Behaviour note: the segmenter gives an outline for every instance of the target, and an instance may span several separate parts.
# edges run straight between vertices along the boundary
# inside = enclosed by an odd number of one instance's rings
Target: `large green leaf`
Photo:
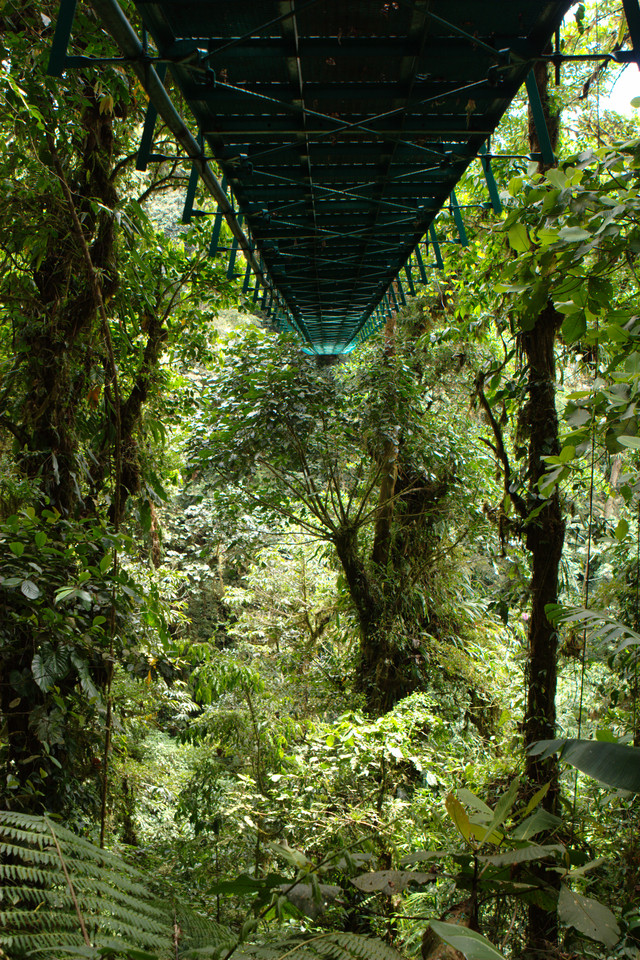
[[[561,758],[584,773],[608,785],[640,794],[640,749],[616,743],[570,739],[539,741],[530,748],[530,755],[541,755],[545,757],[557,752]]]
[[[541,860],[557,854],[564,854],[566,848],[561,844],[542,845],[532,844],[521,848],[512,850],[499,854],[479,856],[481,861],[490,863],[495,866],[499,867],[538,860]]]
[[[586,320],[584,312],[580,311],[566,316],[562,323],[562,335],[566,343],[572,344],[579,340],[587,331]]]
[[[62,647],[54,651],[50,646],[44,645],[41,653],[34,656],[32,663],[32,673],[35,681],[42,691],[46,692],[54,686],[57,682],[65,677],[69,669],[69,649]]]
[[[495,807],[492,819],[488,825],[485,837],[483,839],[491,842],[495,831],[502,825],[509,815],[516,800],[520,781],[518,776],[511,783],[506,792],[502,794]]]
[[[24,596],[31,600],[37,599],[40,594],[40,590],[36,584],[32,581],[27,579],[22,582],[20,588]]]
[[[561,819],[542,808],[535,810],[532,814],[520,823],[511,834],[512,838],[516,840],[528,840],[539,833],[556,829],[562,823]]]
[[[246,895],[256,893],[268,893],[275,887],[287,886],[287,877],[273,873],[269,873],[266,877],[256,878],[246,873],[243,873],[231,880],[223,881],[211,886],[211,890],[216,893],[235,895]],[[289,886],[292,886],[289,880]]]
[[[516,223],[509,229],[508,234],[509,243],[516,252],[522,253],[528,251],[531,246],[531,242],[525,224],[521,223]]]
[[[625,624],[615,620],[600,611],[581,607],[571,608],[565,608],[559,604],[547,604],[544,609],[548,618],[554,625],[570,623],[584,623],[587,629],[589,640],[601,639],[607,643],[611,644],[615,641],[623,640],[613,651],[617,653],[631,645],[640,645],[640,634]]]
[[[462,953],[469,960],[504,960],[504,956],[482,935],[465,927],[440,921],[431,921],[430,925],[434,932],[446,943]]]
[[[571,890],[563,884],[560,889],[558,904],[558,917],[564,923],[574,927],[585,936],[598,941],[610,948],[616,944],[620,936],[620,930],[613,914],[610,909],[600,902]]]

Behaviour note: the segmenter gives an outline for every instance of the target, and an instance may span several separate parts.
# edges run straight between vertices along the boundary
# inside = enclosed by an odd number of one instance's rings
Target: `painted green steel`
[[[341,352],[358,336],[387,291],[395,305],[401,294],[391,285],[442,206],[449,203],[462,244],[466,242],[462,214],[451,192],[464,170],[480,151],[571,4],[564,2],[472,0],[378,2],[374,0],[284,0],[237,0],[232,4],[174,1],[140,2],[136,4],[161,57],[172,57],[179,41],[183,61],[169,66],[208,144],[223,171],[273,281],[296,326],[302,327],[318,352]],[[432,233],[435,262],[441,262],[439,246]]]
[[[500,203],[487,156],[488,139],[536,61],[550,52],[549,44],[572,0],[256,0],[133,0],[150,41],[148,62],[169,67],[166,88],[178,88],[204,142],[204,155],[192,156],[196,171],[203,171],[206,158],[215,160],[228,186],[235,238],[232,260],[241,248],[266,286],[253,297],[272,307],[279,325],[295,327],[316,353],[334,353],[346,351],[381,322],[378,304],[405,299],[395,279],[407,268],[408,292],[425,277],[422,253],[430,257],[422,239],[428,234],[435,263],[443,262],[433,223],[442,206],[449,206],[461,243],[467,242],[461,211],[452,192],[467,167],[480,153],[488,187],[488,203],[498,210]],[[127,33],[127,50],[113,29],[115,0],[90,0],[127,58],[136,47]],[[229,221],[229,204],[217,184],[216,195]],[[221,216],[213,228],[212,249],[218,248]],[[197,176],[194,172],[186,205],[191,211]],[[147,124],[142,161],[152,150]],[[243,217],[243,236],[234,226]],[[544,151],[548,152],[543,130],[539,132]]]

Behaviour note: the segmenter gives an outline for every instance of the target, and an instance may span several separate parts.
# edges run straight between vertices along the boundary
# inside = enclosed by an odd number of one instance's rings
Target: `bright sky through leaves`
[[[638,108],[631,107],[631,99],[640,97],[640,72],[634,64],[630,64],[620,70],[616,69],[616,74],[610,67],[613,78],[612,87],[609,96],[601,95],[601,108],[614,110],[619,113],[626,116],[638,116]]]

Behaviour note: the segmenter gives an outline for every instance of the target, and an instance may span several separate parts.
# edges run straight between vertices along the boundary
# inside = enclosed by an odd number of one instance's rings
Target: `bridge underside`
[[[188,220],[199,176],[205,180],[219,203],[218,223],[213,225],[212,252],[222,242],[220,226],[223,214],[232,228],[232,271],[243,262],[235,256],[239,247],[256,277],[256,296],[281,324],[294,326],[315,352],[329,354],[346,351],[374,327],[380,306],[401,271],[410,279],[424,270],[419,245],[444,204],[455,205],[454,187],[472,160],[482,154],[493,206],[499,205],[486,152],[489,138],[537,59],[553,53],[551,43],[571,0],[287,0],[135,0],[145,33],[141,47],[115,0],[92,0],[92,5],[150,93],[151,106],[140,155],[140,167],[148,162],[156,110],[167,120],[157,93],[168,66],[197,127],[198,138],[185,147],[195,165],[185,214]],[[73,64],[73,57],[60,60],[62,68]],[[208,161],[214,160],[220,174],[212,173]]]

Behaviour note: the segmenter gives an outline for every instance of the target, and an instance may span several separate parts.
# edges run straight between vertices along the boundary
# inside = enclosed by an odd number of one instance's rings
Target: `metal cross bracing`
[[[542,56],[557,65],[564,59],[557,44],[557,32],[572,0],[230,0],[134,0],[143,25],[140,38],[115,0],[90,0],[93,8],[149,94],[150,103],[138,157],[139,169],[152,160],[154,127],[159,114],[193,164],[183,219],[189,221],[200,179],[219,205],[212,227],[211,253],[219,251],[224,219],[231,229],[228,275],[244,277],[243,287],[278,327],[297,329],[309,348],[320,354],[344,353],[371,333],[425,279],[428,263],[443,264],[433,219],[448,205],[462,245],[467,239],[454,187],[471,162],[480,157],[491,207],[501,209],[490,166],[489,139],[519,88],[526,83],[544,160],[554,160],[531,68]],[[76,0],[62,0],[49,69],[54,74],[90,61],[67,53]],[[623,0],[634,48],[614,55],[619,61],[636,60],[640,44],[639,0]],[[176,110],[164,83],[168,67],[197,129],[194,137]]]

